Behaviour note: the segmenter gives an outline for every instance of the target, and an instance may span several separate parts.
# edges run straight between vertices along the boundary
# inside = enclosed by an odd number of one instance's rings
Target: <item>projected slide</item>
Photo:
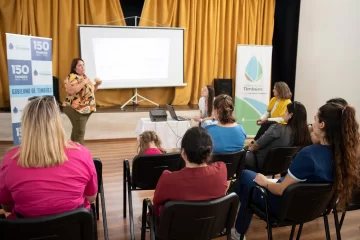
[[[133,27],[111,26],[83,25],[79,25],[80,43],[80,53],[85,63],[87,76],[91,79],[98,78],[102,80],[101,89],[128,88],[169,87],[182,86],[186,86],[184,79],[184,29],[180,28],[154,27]]]
[[[96,76],[101,76],[101,78],[108,80],[131,79],[149,79],[158,78],[163,79],[168,78],[169,54],[170,40],[166,38],[95,38],[92,39],[93,43],[96,72]]]

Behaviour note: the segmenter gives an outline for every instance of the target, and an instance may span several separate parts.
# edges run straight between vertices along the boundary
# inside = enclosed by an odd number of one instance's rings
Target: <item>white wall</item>
[[[301,0],[299,28],[298,46],[296,76],[295,93],[295,100],[301,102],[306,106],[308,113],[308,121],[312,123],[314,115],[319,107],[325,103],[328,99],[335,97],[342,97],[355,106],[357,110],[357,119],[360,120],[360,11],[360,0]]]

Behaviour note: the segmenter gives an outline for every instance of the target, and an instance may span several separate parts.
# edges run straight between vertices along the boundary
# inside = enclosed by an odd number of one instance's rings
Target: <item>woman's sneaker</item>
[[[237,232],[235,228],[232,228],[231,231],[231,240],[240,240],[241,234]],[[244,235],[244,240],[246,240],[246,238]]]

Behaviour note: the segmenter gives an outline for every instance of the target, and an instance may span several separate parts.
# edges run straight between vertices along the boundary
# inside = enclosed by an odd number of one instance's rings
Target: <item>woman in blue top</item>
[[[234,106],[232,98],[229,95],[221,94],[215,98],[214,103],[214,112],[215,118],[218,122],[217,125],[212,125],[204,127],[207,129],[213,140],[214,146],[213,152],[217,153],[224,152],[234,152],[243,149],[246,137],[245,131],[241,125],[237,124],[234,115]]]
[[[240,233],[245,235],[249,227],[252,216],[251,214],[247,215],[244,221],[247,200],[250,189],[254,186],[259,185],[267,188],[269,192],[270,211],[276,214],[278,210],[278,206],[280,198],[284,191],[289,185],[301,182],[314,183],[334,183],[334,187],[339,197],[338,207],[343,208],[348,204],[351,198],[353,186],[359,181],[359,163],[356,159],[356,148],[359,143],[359,125],[356,120],[355,115],[355,109],[350,106],[342,106],[338,104],[330,103],[322,106],[317,112],[313,126],[314,133],[320,141],[320,145],[311,145],[304,148],[299,152],[288,169],[288,174],[276,183],[270,181],[263,175],[247,170],[243,171],[239,182],[236,191],[240,198],[241,205],[234,229],[232,231],[232,239],[240,239]],[[265,207],[264,202],[258,194],[254,194],[253,198],[260,206]]]

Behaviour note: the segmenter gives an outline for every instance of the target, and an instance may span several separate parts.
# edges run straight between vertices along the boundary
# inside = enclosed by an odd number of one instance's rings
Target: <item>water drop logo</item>
[[[18,109],[15,107],[14,106],[13,113],[16,114],[18,113]]]
[[[261,79],[263,74],[262,67],[260,63],[256,57],[254,55],[250,60],[246,66],[245,71],[245,75],[246,79],[252,82],[255,82]]]
[[[14,49],[14,45],[11,43],[9,43],[9,46],[8,46],[10,50],[13,50]]]
[[[34,76],[37,76],[38,74],[37,70],[34,70]]]

